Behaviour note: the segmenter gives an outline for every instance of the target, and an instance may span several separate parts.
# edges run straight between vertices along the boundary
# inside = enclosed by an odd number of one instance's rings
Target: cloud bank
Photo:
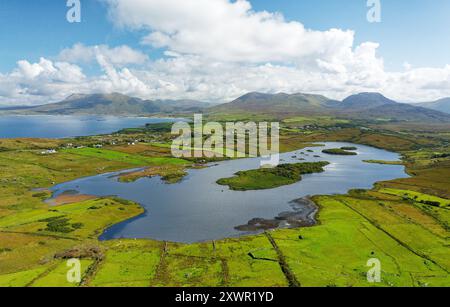
[[[108,14],[114,25],[128,31],[139,31],[143,50],[150,48],[164,50],[165,57],[151,60],[143,51],[124,46],[86,46],[80,43],[61,51],[59,55],[49,58],[41,58],[37,64],[22,60],[12,72],[0,75],[0,103],[33,104],[57,101],[73,93],[98,93],[119,92],[147,99],[166,98],[186,98],[222,102],[230,100],[250,91],[275,92],[303,92],[323,94],[336,99],[361,91],[379,91],[392,98],[402,101],[427,101],[450,95],[450,65],[439,68],[415,68],[407,63],[403,71],[391,72],[385,70],[383,59],[377,55],[378,43],[370,42],[354,45],[354,31],[338,29],[319,31],[308,29],[299,21],[287,21],[281,14],[262,11],[254,11],[248,1],[212,0],[104,0],[108,8]],[[92,64],[100,68],[100,73],[88,76],[84,74],[82,67]]]

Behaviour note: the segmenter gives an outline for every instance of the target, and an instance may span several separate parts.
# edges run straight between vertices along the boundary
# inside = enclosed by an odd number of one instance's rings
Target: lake
[[[229,177],[239,171],[259,168],[260,159],[256,158],[226,161],[211,165],[204,169],[190,170],[188,175],[182,182],[175,184],[166,184],[157,177],[151,178],[143,178],[131,183],[120,183],[115,176],[121,172],[84,178],[53,187],[54,197],[68,191],[84,194],[100,196],[116,196],[139,203],[145,208],[146,213],[136,218],[112,226],[103,233],[100,239],[105,240],[121,238],[141,238],[188,243],[219,239],[247,234],[236,229],[237,226],[244,225],[254,218],[273,219],[281,213],[293,211],[292,201],[309,195],[345,193],[354,188],[371,189],[375,182],[408,177],[403,166],[364,163],[363,160],[379,160],[394,161],[400,159],[398,154],[366,146],[343,143],[329,142],[323,147],[312,147],[281,155],[282,163],[298,163],[300,157],[307,162],[327,161],[331,163],[325,168],[325,172],[303,176],[303,180],[299,183],[270,190],[241,192],[231,190],[227,187],[218,185],[216,181],[221,178]],[[358,156],[341,156],[322,154],[322,149],[335,148],[343,146],[357,146]]]
[[[87,136],[112,133],[125,128],[134,128],[143,126],[148,123],[175,122],[179,119],[155,118],[131,117],[99,116],[55,116],[37,115],[17,116],[0,116],[0,138],[62,138],[82,136]]]

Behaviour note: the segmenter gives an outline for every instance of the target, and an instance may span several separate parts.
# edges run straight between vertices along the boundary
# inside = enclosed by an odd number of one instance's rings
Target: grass
[[[291,268],[303,286],[339,286],[343,287],[366,286],[374,286],[366,280],[367,261],[372,258],[378,258],[382,264],[383,280],[379,286],[418,286],[426,284],[435,286],[448,285],[450,281],[444,278],[449,275],[439,267],[428,260],[417,255],[401,245],[387,233],[380,229],[378,225],[360,215],[354,208],[343,203],[339,198],[323,196],[313,199],[321,206],[320,219],[320,225],[299,230],[284,230],[276,231],[273,236]],[[384,210],[375,206],[371,212],[372,216],[384,217]],[[358,200],[344,199],[352,204]],[[416,229],[421,235],[427,231]],[[406,228],[402,235],[407,235]],[[304,239],[299,240],[300,233]]]
[[[215,286],[219,285],[223,279],[222,274],[222,269],[221,260],[213,256],[212,249],[200,244],[189,247],[179,244],[170,243],[164,247],[162,256],[155,276],[151,281],[151,286],[162,286],[166,287],[171,286]],[[198,250],[203,251],[202,255],[198,254]],[[189,248],[195,252],[194,256]]]
[[[448,249],[445,236],[439,236],[429,229],[430,225],[423,222],[420,216],[408,215],[396,210],[397,202],[381,201],[369,201],[366,199],[354,199],[344,196],[338,199],[375,225],[384,232],[389,234],[395,240],[400,241],[402,246],[424,259],[425,262],[434,264],[448,272],[450,269],[450,259],[447,257]],[[447,231],[442,227],[443,234]]]
[[[243,191],[271,189],[282,186],[293,184],[302,180],[302,175],[307,174],[323,172],[325,166],[329,164],[328,162],[317,162],[313,163],[282,164],[274,168],[263,168],[255,170],[243,171],[236,173],[235,177],[221,179],[216,182],[219,184],[228,186],[233,190]]]
[[[327,126],[331,126],[339,123],[341,124],[345,124],[350,123],[350,121],[345,119],[336,119],[330,116],[321,116],[311,117],[297,116],[295,117],[294,117],[283,120],[283,123],[293,125],[291,124],[300,125],[307,125],[318,124]]]
[[[412,191],[395,189],[389,188],[384,188],[379,190],[382,193],[399,196],[406,200],[411,200],[411,201],[419,203],[436,207],[450,208],[450,199],[446,199],[435,196],[417,192]]]
[[[149,177],[160,176],[162,180],[168,183],[176,183],[182,180],[187,174],[186,170],[185,170],[184,166],[176,165],[167,165],[150,167],[145,169],[121,174],[118,179],[122,182],[133,182],[141,178],[145,177]]]
[[[76,287],[80,285],[77,283],[70,283],[67,279],[67,273],[71,268],[67,266],[67,261],[60,261],[60,263],[50,271],[42,275],[30,284],[31,287]],[[81,268],[81,278],[83,278],[91,265],[93,264],[93,260],[82,259],[84,260],[80,260]]]
[[[25,271],[3,275],[0,276],[0,287],[24,287],[30,284],[40,276],[45,273],[49,269],[45,266],[40,266],[40,267]]]
[[[107,243],[108,250],[93,279],[89,284],[91,286],[109,287],[122,286],[127,286],[146,287],[150,286],[150,281],[154,276],[159,262],[162,243],[149,241],[113,241]]]
[[[168,244],[165,249],[165,255],[157,272],[156,278],[152,281],[152,285],[161,286],[241,286],[245,287],[254,285],[263,286],[287,286],[286,280],[276,260],[276,253],[264,235],[234,239],[228,239],[220,241],[187,245],[183,244]],[[274,259],[274,261],[253,258],[248,254],[263,258]]]
[[[182,244],[158,242],[146,240],[117,240],[105,243],[108,250],[97,271],[89,286],[116,286],[121,287],[136,286],[140,287],[157,286],[192,286],[196,287],[213,286],[249,286],[257,284],[261,286],[287,286],[286,281],[277,261],[275,252],[264,235],[237,239],[229,239],[221,241],[187,245]],[[266,260],[251,258],[250,253],[256,258],[260,257]]]
[[[9,232],[2,230],[0,232],[0,244],[3,248],[7,248],[11,251],[0,253],[0,275],[8,275],[14,273],[37,269],[41,267],[46,267],[54,258],[56,252],[69,249],[78,244],[80,242],[72,239],[56,236],[49,236],[30,233],[23,233]]]
[[[121,152],[110,150],[104,149],[84,148],[79,149],[66,149],[65,152],[88,157],[100,158],[101,159],[131,164],[139,166],[156,165],[167,164],[182,165],[190,164],[186,161],[181,159],[174,158],[160,157],[149,157],[138,155],[132,154],[128,154]]]
[[[411,191],[435,196],[446,199],[450,199],[450,176],[448,175],[450,172],[450,159],[444,160],[432,160],[426,157],[422,157],[421,155],[416,156],[416,153],[407,152],[405,158],[407,170],[411,177],[409,178],[397,179],[386,182],[379,183],[378,186],[382,188],[392,188],[394,189]]]
[[[57,236],[68,238],[92,238],[94,239],[102,233],[104,229],[111,225],[136,216],[144,212],[140,206],[131,202],[127,202],[116,199],[105,198],[101,199],[90,200],[83,202],[53,207],[46,209],[27,211],[6,217],[0,220],[0,231],[4,231],[30,233],[35,233],[40,235]]]
[[[356,127],[351,128],[335,129],[316,129],[305,131],[300,134],[291,135],[287,138],[292,142],[296,140],[299,142],[322,142],[326,141],[345,142],[349,142],[357,144],[366,145],[391,151],[400,152],[404,152],[412,150],[416,152],[422,148],[434,147],[439,146],[441,142],[432,137],[419,137],[414,133],[402,133],[395,131],[377,131],[377,128],[371,129],[363,129]],[[401,129],[400,127],[395,129]]]

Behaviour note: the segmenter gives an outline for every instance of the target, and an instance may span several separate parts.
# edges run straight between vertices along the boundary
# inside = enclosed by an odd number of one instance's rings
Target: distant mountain
[[[341,115],[346,115],[353,118],[376,119],[402,121],[438,122],[450,122],[450,116],[444,113],[424,108],[419,106],[415,106],[403,103],[399,103],[386,97],[379,93],[360,93],[362,94],[353,95],[343,100],[343,101],[339,107]]]
[[[135,98],[120,94],[114,93],[112,94],[96,94],[88,95],[76,94],[70,96],[61,102],[39,106],[26,111],[30,112],[50,114],[65,114],[63,115],[78,114],[89,115],[94,114],[103,115],[107,114],[116,115],[145,114],[157,113],[160,109],[157,105],[150,101],[144,101],[138,98]]]
[[[450,114],[450,98],[445,98],[432,102],[422,103],[416,105],[426,108],[431,109],[438,111],[443,112]]]
[[[56,103],[32,107],[19,107],[0,110],[1,113],[26,114],[79,115],[140,115],[171,114],[204,112],[211,115],[231,115],[237,118],[244,116],[250,118],[254,115],[261,115],[271,118],[277,118],[281,119],[298,116],[332,116],[343,118],[370,120],[412,121],[423,122],[450,123],[450,114],[445,113],[416,105],[412,105],[396,102],[378,93],[362,93],[350,96],[342,101],[333,100],[321,95],[305,94],[301,93],[293,94],[268,94],[253,92],[242,96],[231,102],[217,106],[195,100],[145,100],[116,93],[108,94],[94,94],[90,95],[76,94],[70,96],[63,101]],[[448,106],[449,99],[445,99],[431,104],[437,108]]]
[[[289,114],[299,114],[299,113],[307,115],[323,114],[325,112],[330,112],[336,107],[339,102],[330,99],[320,95],[304,94],[299,93],[290,95],[290,94],[281,93],[277,94],[268,94],[253,92],[245,95],[229,103],[221,105],[208,109],[208,113],[217,114],[223,113],[232,114],[238,114],[243,112],[247,113],[272,114],[278,115]]]
[[[210,104],[191,100],[143,100],[139,98],[131,97],[117,93],[110,94],[93,94],[89,95],[79,94],[75,94],[70,96],[63,101],[55,103],[33,107],[21,108],[9,108],[8,111],[23,114],[40,114],[63,115],[146,115],[166,113],[191,112],[198,111],[211,106]]]
[[[439,122],[450,122],[450,115],[421,107],[396,102],[378,93],[362,93],[350,96],[341,102],[330,99],[321,95],[301,94],[275,94],[249,93],[239,98],[232,102],[206,110],[211,114],[254,114],[273,115],[279,118],[284,118],[287,116],[310,116],[314,115],[333,116],[344,118],[371,120],[379,119],[383,120],[406,121]]]
[[[392,106],[398,103],[387,98],[379,93],[361,93],[354,95],[350,96],[345,99],[339,104],[339,108],[356,112],[359,111],[368,110],[388,105]]]

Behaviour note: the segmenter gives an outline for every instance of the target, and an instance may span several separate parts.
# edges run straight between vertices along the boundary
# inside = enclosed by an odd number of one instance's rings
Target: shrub
[[[423,201],[419,202],[421,203],[435,207],[440,207],[441,203],[440,205],[440,202],[434,201]]]
[[[72,223],[72,227],[75,231],[77,229],[81,229],[84,225],[83,223],[74,223],[73,225]]]
[[[42,220],[39,221],[42,222],[46,222],[47,224],[47,228],[42,231],[44,231],[60,233],[69,233],[74,231],[75,230],[69,223],[70,219],[64,217],[64,216],[60,216],[58,217],[54,217]]]

